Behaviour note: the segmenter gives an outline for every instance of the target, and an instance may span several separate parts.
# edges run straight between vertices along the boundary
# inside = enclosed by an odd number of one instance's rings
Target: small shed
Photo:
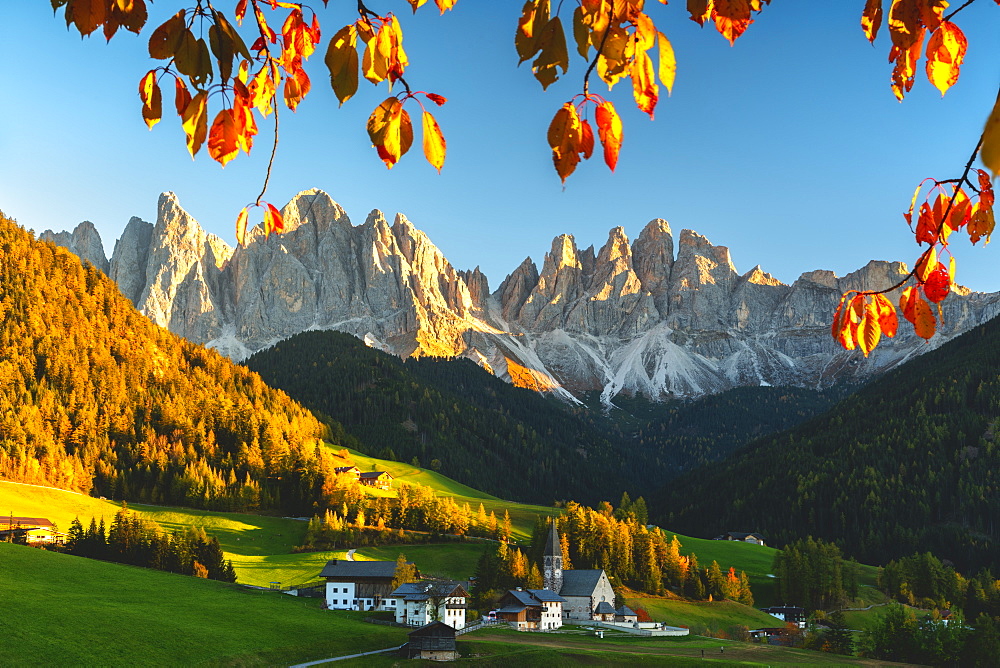
[[[459,658],[456,649],[456,632],[454,628],[440,621],[434,621],[409,633],[409,639],[407,643],[400,651],[402,657],[410,659],[422,659],[444,661],[450,661]]]
[[[638,623],[638,617],[637,613],[627,606],[623,605],[615,610],[615,621],[621,623]]]
[[[597,621],[614,622],[615,618],[616,612],[612,605],[606,601],[601,601],[594,611],[593,619]]]

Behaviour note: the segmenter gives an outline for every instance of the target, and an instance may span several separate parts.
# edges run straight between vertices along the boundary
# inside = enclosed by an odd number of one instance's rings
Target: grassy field
[[[625,603],[633,608],[644,607],[654,620],[673,626],[685,626],[697,630],[703,629],[712,631],[725,630],[732,626],[739,625],[755,628],[780,626],[781,622],[775,618],[754,608],[730,601],[694,602],[635,594],[625,596]]]
[[[424,545],[391,545],[374,548],[370,547],[359,549],[355,556],[360,559],[395,560],[400,553],[405,554],[408,560],[413,561],[418,567],[422,575],[459,580],[468,579],[474,572],[477,561],[486,549],[496,549],[496,543],[485,541],[480,542],[428,544]]]
[[[319,599],[302,599],[271,592],[263,592],[206,580],[58,554],[0,542],[0,597],[3,613],[4,642],[0,643],[0,666],[43,665],[158,666],[177,665],[283,665],[394,646],[406,641],[405,630],[362,623],[363,614],[321,611]]]
[[[560,512],[555,508],[535,505],[523,504],[502,500],[462,484],[435,472],[403,463],[369,457],[355,451],[349,451],[354,464],[362,471],[385,470],[392,474],[396,482],[418,483],[433,488],[439,496],[452,496],[459,505],[466,501],[475,512],[481,502],[486,512],[493,511],[501,520],[505,509],[510,512],[513,538],[517,541],[524,542],[530,539],[536,515],[541,515],[546,517],[557,516]]]
[[[590,635],[568,633],[522,633],[506,630],[490,629],[461,636],[457,648],[462,657],[458,664],[503,668],[508,666],[555,667],[587,665],[607,666],[664,665],[678,666],[699,665],[708,662],[718,666],[892,666],[897,664],[766,645],[743,643],[696,636],[657,638],[638,638],[630,636],[606,636],[602,640]],[[434,665],[430,662],[406,661],[385,654],[344,661],[337,665],[352,666]]]

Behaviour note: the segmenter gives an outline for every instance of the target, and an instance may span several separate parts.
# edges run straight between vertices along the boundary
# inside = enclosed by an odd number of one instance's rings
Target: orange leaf
[[[861,20],[861,25],[866,37],[870,42],[874,42],[881,24],[883,11],[882,6],[884,0],[867,0],[866,5]]]
[[[936,327],[936,320],[928,303],[916,293],[914,293],[914,323],[915,333],[922,338],[928,340],[933,337]]]
[[[223,166],[239,153],[239,140],[237,130],[237,125],[233,109],[221,109],[213,121],[208,138],[208,147],[209,155]]]
[[[702,26],[711,17],[713,6],[713,0],[687,0],[687,8],[690,14],[690,19]]]
[[[284,231],[283,220],[281,213],[270,203],[266,203],[264,215],[264,228],[265,236],[269,236],[273,232],[280,233]]]
[[[184,111],[191,101],[192,97],[185,84],[181,78],[177,77],[175,80],[175,107],[178,115],[183,116]]]
[[[995,222],[993,210],[991,206],[984,206],[981,200],[974,208],[973,213],[968,224],[967,230],[972,244],[976,244],[981,238],[985,237],[988,243],[995,226]]]
[[[835,340],[839,339],[839,334],[841,330],[842,321],[847,312],[845,308],[846,295],[843,295],[838,303],[831,325],[831,335]]]
[[[161,120],[162,112],[162,104],[161,91],[156,79],[156,75],[155,70],[150,70],[143,78],[140,82],[139,89],[140,97],[143,103],[142,115],[149,129]]]
[[[606,101],[597,107],[595,117],[598,127],[598,136],[604,148],[605,161],[611,171],[615,170],[622,142],[622,123],[611,101]]]
[[[900,309],[903,313],[905,319],[912,323],[915,323],[915,305],[917,297],[917,289],[913,286],[907,286],[901,293],[899,305]]]
[[[246,244],[246,232],[248,217],[248,207],[244,207],[239,214],[236,221],[236,236],[238,243],[245,246]]]
[[[431,113],[425,110],[422,117],[423,135],[423,148],[426,159],[440,173],[444,163],[446,154],[446,144],[445,139],[436,120]]]
[[[865,357],[878,345],[881,335],[881,330],[878,310],[874,302],[867,304],[864,311],[864,315],[859,327],[859,332],[858,343]]]
[[[896,335],[898,328],[898,318],[895,309],[890,301],[883,294],[875,294],[874,301],[878,310],[878,317],[881,330],[884,335],[891,338]]]
[[[715,0],[712,14],[718,31],[733,45],[736,39],[740,37],[753,21],[751,17],[751,9],[749,0]]]
[[[148,44],[149,55],[155,59],[169,59],[174,57],[180,46],[185,29],[185,9],[181,10],[152,32]]]
[[[994,204],[994,193],[990,177],[983,169],[978,169],[976,170],[978,178],[980,194],[980,201],[984,207],[992,207]]]
[[[654,78],[652,60],[645,51],[636,51],[635,60],[632,70],[633,94],[639,109],[653,118],[654,112],[658,99],[658,86]]]
[[[390,169],[398,162],[399,158],[408,151],[412,143],[412,126],[408,113],[403,109],[400,101],[395,97],[389,97],[380,104],[369,117],[367,124],[368,133],[380,157]]]
[[[458,0],[434,0],[442,15],[446,11],[452,9]]]
[[[581,137],[579,145],[579,151],[583,158],[584,159],[589,159],[593,153],[594,145],[594,137],[592,128],[589,122],[584,119],[581,123]]]
[[[234,13],[235,17],[236,17],[239,24],[242,25],[243,20],[244,20],[247,8],[248,0],[238,0]]]
[[[182,126],[186,135],[187,146],[192,158],[199,151],[206,138],[207,132],[207,116],[206,112],[207,92],[199,91],[187,106],[182,115]]]
[[[926,70],[929,81],[944,94],[958,80],[960,67],[963,61],[967,47],[967,39],[957,25],[949,21],[943,21],[933,33],[927,43],[926,56]]]
[[[65,15],[67,26],[74,23],[82,36],[88,35],[105,23],[107,16],[107,0],[75,0],[66,7]],[[58,4],[54,3],[52,7],[56,8]]]
[[[559,17],[555,16],[548,21],[538,39],[537,46],[541,53],[532,63],[532,70],[536,78],[541,84],[544,90],[558,78],[557,68],[561,69],[564,75],[567,71],[569,66],[569,57],[564,33]]]
[[[582,135],[581,122],[576,108],[571,102],[567,102],[557,112],[550,124],[547,135],[549,144],[553,154],[553,162],[557,172],[563,183],[575,169],[579,161],[579,146]]]
[[[936,268],[928,276],[923,285],[924,292],[928,300],[935,303],[939,303],[946,298],[950,291],[951,278],[947,269],[943,264],[938,263]]]

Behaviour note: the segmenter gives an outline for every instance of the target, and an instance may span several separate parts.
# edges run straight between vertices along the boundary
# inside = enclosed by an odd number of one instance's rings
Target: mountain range
[[[46,231],[41,236],[73,251],[107,273],[138,309],[156,323],[238,361],[297,333],[310,330],[340,330],[357,336],[373,347],[402,356],[467,357],[513,384],[554,393],[572,401],[595,390],[607,406],[621,393],[643,395],[653,400],[708,395],[741,386],[777,385],[822,388],[841,382],[865,381],[992,318],[1000,309],[1000,294],[957,289],[944,303],[945,324],[928,346],[905,326],[894,340],[884,341],[863,365],[859,353],[841,350],[829,335],[829,322],[841,294],[848,289],[884,289],[908,273],[901,262],[874,261],[841,279],[827,270],[810,271],[787,286],[757,267],[740,275],[725,246],[716,246],[692,230],[682,230],[676,240],[667,221],[655,218],[631,243],[620,226],[612,229],[604,247],[579,250],[571,234],[556,237],[539,267],[529,256],[492,291],[480,269],[457,270],[423,232],[398,213],[390,226],[382,212],[374,209],[363,224],[354,226],[343,209],[321,190],[308,190],[295,196],[283,209],[286,232],[266,238],[260,226],[250,231],[246,245],[232,248],[219,237],[205,232],[171,192],[160,195],[156,224],[132,217],[108,261],[95,227],[84,221],[71,233]]]

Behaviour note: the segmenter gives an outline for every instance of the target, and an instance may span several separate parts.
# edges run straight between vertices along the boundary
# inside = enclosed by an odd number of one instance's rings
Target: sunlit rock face
[[[391,225],[377,209],[359,226],[323,191],[300,192],[283,210],[286,233],[265,237],[260,226],[250,231],[246,245],[234,248],[202,229],[169,192],[161,196],[155,226],[133,217],[103,267],[142,313],[176,333],[215,348],[237,360],[299,332],[312,329],[335,329],[356,335],[368,344],[398,355],[466,356],[508,381],[571,399],[585,391],[598,391],[608,404],[620,393],[640,393],[654,399],[708,394],[743,385],[826,386],[835,382],[861,380],[895,366],[993,317],[1000,308],[1000,295],[959,291],[944,302],[945,325],[928,346],[905,326],[897,338],[884,341],[868,360],[839,348],[829,335],[829,322],[841,294],[847,289],[883,289],[907,274],[902,264],[876,261],[842,278],[823,270],[808,272],[787,286],[758,267],[740,274],[726,249],[687,229],[675,239],[667,221],[651,220],[632,243],[618,226],[599,250],[578,248],[571,234],[555,237],[539,268],[529,256],[492,291],[480,269],[457,271],[428,237],[398,213]],[[44,233],[99,266],[104,253],[94,226],[84,222],[72,233]]]

